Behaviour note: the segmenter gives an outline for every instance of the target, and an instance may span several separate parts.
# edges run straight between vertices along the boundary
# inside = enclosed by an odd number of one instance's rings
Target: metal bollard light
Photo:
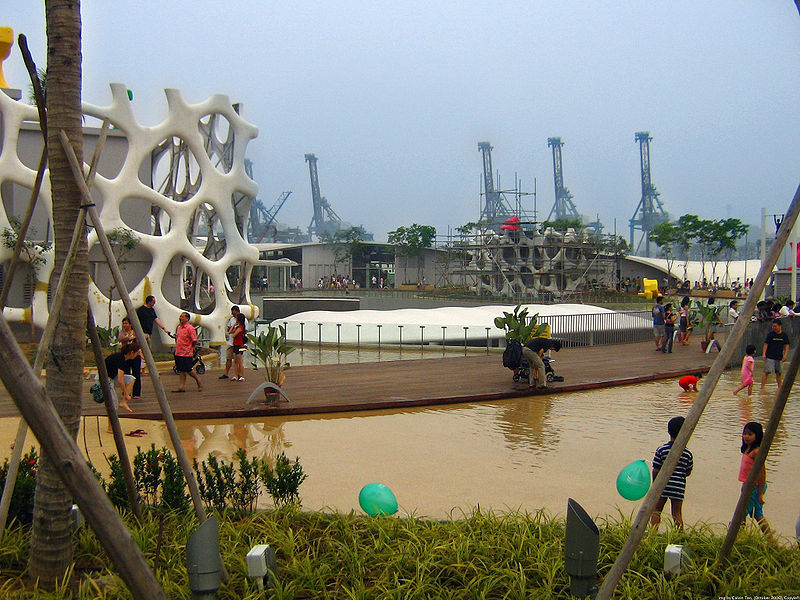
[[[274,575],[277,569],[275,550],[266,544],[260,544],[253,547],[246,556],[247,572],[249,577],[256,579],[259,590],[262,591],[267,587],[273,587],[274,581]]]
[[[221,578],[222,564],[219,549],[218,524],[217,516],[213,515],[198,527],[188,540],[186,547],[186,556],[189,584],[192,600],[213,600],[221,584]]]
[[[596,525],[588,514],[577,502],[570,498],[567,505],[565,544],[565,569],[570,578],[570,595],[577,597],[595,596],[598,590],[597,585],[597,564],[599,556],[599,531]]]

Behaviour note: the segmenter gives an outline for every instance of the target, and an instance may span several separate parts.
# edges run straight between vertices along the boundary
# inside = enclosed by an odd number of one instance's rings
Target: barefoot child
[[[698,392],[697,385],[699,380],[702,375],[700,372],[695,375],[687,375],[681,378],[678,383],[681,388],[685,391],[691,391]]]
[[[651,517],[651,525],[657,527],[661,520],[661,512],[669,498],[671,511],[675,524],[678,528],[682,528],[684,523],[682,515],[682,506],[685,492],[686,478],[691,475],[693,468],[693,455],[688,449],[684,449],[661,496],[657,502]],[[662,445],[656,450],[653,461],[652,478],[655,480],[684,422],[684,417],[674,417],[668,423],[668,432],[670,436],[670,441]]]
[[[754,376],[754,357],[756,350],[755,345],[751,344],[746,347],[746,354],[743,358],[741,369],[741,386],[734,391],[734,395],[745,388],[748,388],[748,396],[752,395]]]
[[[763,429],[761,424],[757,422],[749,422],[743,427],[741,451],[742,455],[739,477],[739,482],[745,482],[751,470],[763,439]],[[770,527],[763,514],[764,494],[767,488],[766,479],[766,470],[764,466],[758,477],[745,513],[756,520],[764,534],[770,534]]]

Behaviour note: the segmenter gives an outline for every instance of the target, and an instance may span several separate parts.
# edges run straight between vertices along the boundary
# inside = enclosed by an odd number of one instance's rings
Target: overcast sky
[[[690,212],[705,218],[737,217],[757,226],[763,206],[772,214],[785,211],[800,181],[800,17],[792,0],[692,1],[416,1],[276,2],[195,0],[191,2],[83,0],[83,99],[102,106],[110,101],[109,82],[121,82],[134,91],[134,110],[142,124],[160,123],[167,111],[163,88],[179,88],[190,103],[219,92],[244,105],[243,116],[261,130],[248,149],[261,199],[268,208],[284,189],[293,193],[277,217],[280,222],[307,228],[313,211],[305,153],[316,153],[322,193],[343,220],[365,227],[383,241],[387,231],[413,222],[434,225],[440,234],[479,217],[482,161],[477,142],[491,141],[495,173],[503,189],[512,188],[516,173],[528,193],[537,185],[539,218],[546,217],[554,202],[552,157],[546,138],[562,137],[564,178],[579,211],[624,234],[641,196],[637,131],[650,131],[652,179],[673,219]],[[26,35],[37,63],[44,66],[46,54],[43,1],[2,0],[0,23]],[[10,85],[27,89],[27,77],[16,44],[3,68]]]

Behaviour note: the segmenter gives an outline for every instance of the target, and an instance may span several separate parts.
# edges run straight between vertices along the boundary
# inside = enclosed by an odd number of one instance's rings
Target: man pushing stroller
[[[544,354],[550,350],[559,351],[562,346],[560,341],[556,339],[536,337],[522,347],[522,353],[530,367],[530,372],[529,383],[530,387],[534,387],[534,383],[538,381],[537,389],[547,389],[547,383],[545,365],[543,359]]]

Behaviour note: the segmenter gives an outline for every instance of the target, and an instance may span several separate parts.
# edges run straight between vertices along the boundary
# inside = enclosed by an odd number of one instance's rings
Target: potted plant
[[[264,390],[266,400],[277,401],[282,394],[288,402],[289,399],[281,388],[285,380],[285,371],[289,369],[290,365],[286,358],[295,349],[287,343],[285,326],[273,326],[269,325],[265,333],[256,334],[248,334],[248,342],[247,350],[251,357],[251,364],[255,370],[263,369],[262,373],[265,380],[251,395],[247,402],[248,404],[260,389]]]
[[[695,301],[695,305],[690,314],[691,325],[699,328],[704,329],[704,338],[701,342],[701,349],[705,352],[710,344],[715,343],[720,344],[714,338],[716,326],[723,323],[719,315],[721,307],[714,304],[704,304],[699,301]]]
[[[518,340],[522,345],[536,337],[545,336],[550,326],[545,323],[541,324],[537,324],[538,318],[538,313],[529,318],[527,308],[523,308],[522,305],[517,305],[514,309],[513,313],[503,312],[503,317],[496,317],[493,322],[498,329],[504,330],[507,342],[513,340]]]

